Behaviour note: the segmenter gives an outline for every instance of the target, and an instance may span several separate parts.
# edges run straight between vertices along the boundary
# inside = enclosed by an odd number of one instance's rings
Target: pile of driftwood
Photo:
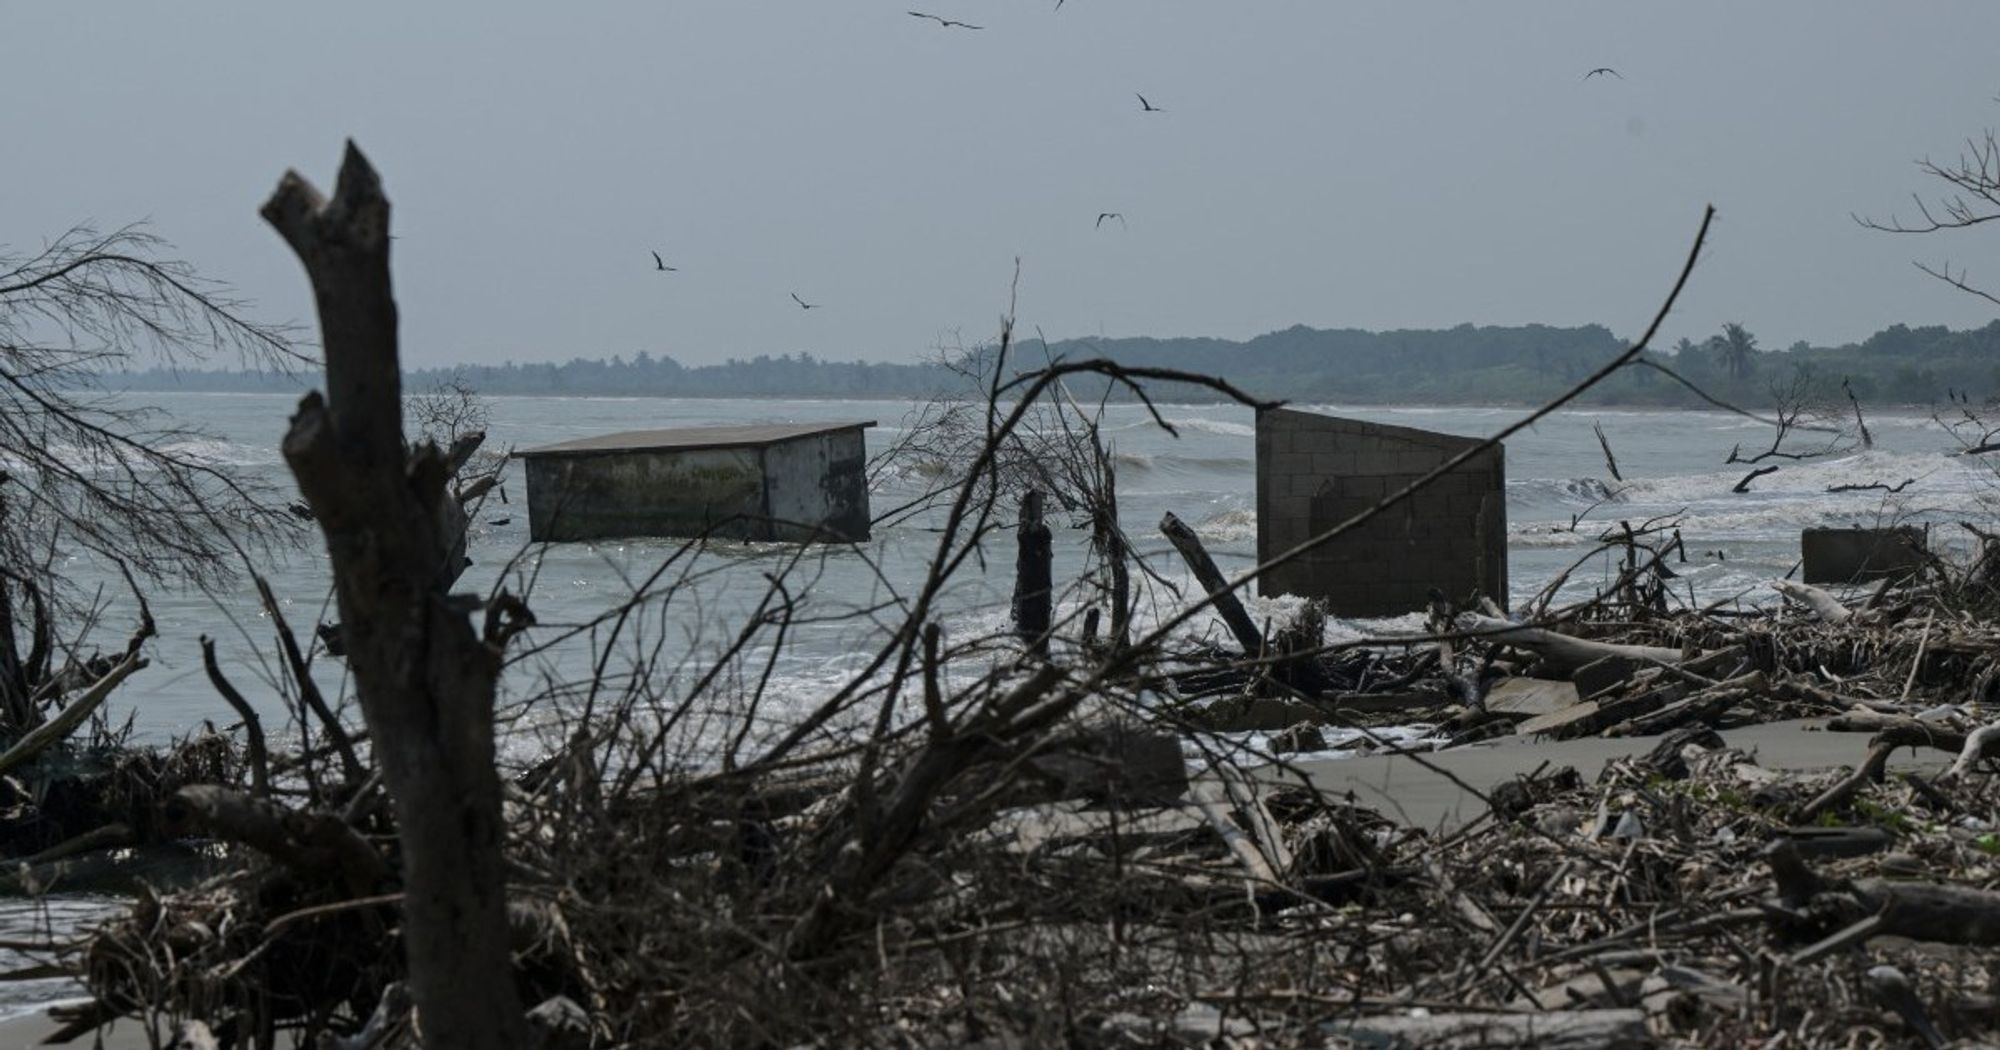
[[[1258,641],[1258,653],[1185,653],[1106,674],[1121,654],[1083,644],[960,649],[923,630],[907,681],[922,715],[769,763],[702,767],[667,762],[658,711],[638,692],[573,725],[563,745],[504,779],[509,965],[538,1045],[1175,1045],[1708,1046],[1762,1039],[1920,1045],[2000,1034],[1989,956],[2000,935],[2000,837],[1984,762],[2000,733],[1978,723],[2000,637],[1936,587],[1875,588],[1851,607],[1821,591],[1781,587],[1798,606],[1749,617],[1638,609],[1613,599],[1534,625],[1440,606],[1427,639],[1327,648],[1313,615]],[[178,789],[163,822],[223,849],[224,872],[181,892],[145,892],[130,913],[53,956],[93,997],[64,1013],[71,1035],[134,1016],[190,1045],[261,1046],[296,1037],[351,1048],[417,1045],[423,1026],[406,988],[402,834],[366,744],[328,725],[318,747],[218,765],[211,782]],[[1429,693],[1447,734],[1639,735],[1659,740],[1595,774],[1561,765],[1487,789],[1465,785],[1487,811],[1456,829],[1411,828],[1268,758],[1187,765],[1179,740],[1187,713],[1149,699],[1176,683],[1202,705],[1274,700],[1345,725],[1407,717],[1404,707],[1366,699]],[[1828,728],[1876,733],[1851,772],[1777,773],[1725,745],[1716,728],[1797,715],[1833,715]],[[1890,755],[1911,747],[1935,752],[1941,772],[1888,774]],[[970,658],[994,668],[979,684],[949,691],[947,666]],[[1575,699],[1524,715],[1522,694]]]
[[[1846,599],[1826,589],[1782,579],[1769,583],[1774,604],[1676,602],[1670,563],[1681,547],[1678,533],[1663,525],[1607,533],[1604,540],[1625,553],[1618,578],[1589,599],[1558,609],[1549,600],[1562,580],[1553,581],[1538,601],[1512,616],[1478,595],[1460,607],[1438,598],[1423,635],[1324,644],[1325,611],[1313,603],[1276,631],[1259,628],[1213,566],[1194,533],[1170,515],[1161,527],[1183,553],[1238,645],[1176,653],[1180,667],[1165,676],[1176,719],[1193,731],[1274,733],[1278,751],[1316,751],[1321,727],[1432,723],[1443,746],[1517,734],[1551,740],[1654,735],[1684,727],[1728,727],[1806,717],[1856,714],[1840,726],[1920,716],[1937,729],[1965,733],[2000,687],[2000,629],[1992,626],[1994,587],[1974,568],[1871,581]]]

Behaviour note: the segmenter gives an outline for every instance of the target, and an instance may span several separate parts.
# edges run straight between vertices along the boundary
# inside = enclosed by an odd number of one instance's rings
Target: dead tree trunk
[[[1043,518],[1044,497],[1039,490],[1029,490],[1024,496],[1020,507],[1017,531],[1017,558],[1015,590],[1012,605],[1012,616],[1018,636],[1039,654],[1046,654],[1052,618],[1052,535]]]
[[[439,510],[448,476],[445,456],[430,444],[405,452],[395,307],[389,270],[389,207],[376,172],[350,141],[330,201],[298,174],[288,172],[261,211],[303,262],[314,290],[323,339],[327,391],[305,396],[282,444],[285,457],[324,534],[332,564],[349,663],[383,778],[394,799],[403,855],[405,941],[412,989],[428,1047],[475,1048],[524,1046],[525,1031],[511,967],[502,870],[500,784],[494,767],[493,700],[505,629],[490,615],[485,638],[474,630],[464,606],[451,603],[445,591],[458,566],[446,564]]]
[[[1169,512],[1162,518],[1160,529],[1180,553],[1247,656],[1256,658],[1264,648],[1262,633],[1247,612],[1234,591],[1230,591],[1226,580],[1205,549],[1196,533],[1173,513]]]

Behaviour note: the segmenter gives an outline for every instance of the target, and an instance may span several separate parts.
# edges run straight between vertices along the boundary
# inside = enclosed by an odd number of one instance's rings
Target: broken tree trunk
[[[1264,648],[1262,634],[1234,592],[1227,589],[1227,581],[1206,551],[1197,534],[1174,514],[1169,512],[1163,516],[1159,528],[1181,555],[1246,655],[1256,658]]]
[[[1044,496],[1039,490],[1030,490],[1022,497],[1017,528],[1017,556],[1015,588],[1012,604],[1012,615],[1017,635],[1036,653],[1046,655],[1052,619],[1052,536],[1043,516]]]
[[[452,537],[441,535],[439,505],[446,498],[447,460],[433,444],[406,451],[403,435],[396,311],[389,271],[389,205],[375,171],[350,141],[331,200],[296,173],[287,173],[261,212],[303,262],[315,293],[326,371],[326,392],[305,395],[282,443],[283,453],[325,535],[351,671],[385,783],[394,798],[403,856],[405,938],[411,985],[429,1048],[521,1047],[527,1037],[511,964],[502,866],[500,784],[494,765],[493,702],[503,634],[491,623],[484,639],[444,590],[456,567],[443,564]]]

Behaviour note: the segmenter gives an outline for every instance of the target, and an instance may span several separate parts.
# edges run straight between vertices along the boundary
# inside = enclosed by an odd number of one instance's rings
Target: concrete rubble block
[[[1924,531],[1914,526],[1899,526],[1890,528],[1807,528],[1801,533],[1802,572],[1805,583],[1848,583],[1911,575],[1921,569],[1928,561]]]

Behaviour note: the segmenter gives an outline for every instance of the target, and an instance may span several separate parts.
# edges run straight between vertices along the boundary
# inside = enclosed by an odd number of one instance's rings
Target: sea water
[[[1939,543],[1958,542],[1960,520],[1986,520],[1988,499],[2000,498],[2000,478],[1978,458],[1959,457],[1952,437],[1926,414],[1907,412],[1868,419],[1874,445],[1781,466],[1740,494],[1731,490],[1750,468],[1725,461],[1739,444],[1748,456],[1770,445],[1770,426],[1723,412],[1588,409],[1556,413],[1506,441],[1510,600],[1528,599],[1622,523],[1673,522],[1683,538],[1688,560],[1672,564],[1682,598],[1771,603],[1767,581],[1793,571],[1802,527],[1913,522],[1934,524]],[[806,708],[857,674],[927,570],[939,544],[935,515],[881,527],[861,546],[816,548],[795,566],[798,550],[784,545],[716,544],[692,557],[678,540],[641,538],[541,545],[531,543],[519,465],[473,518],[463,590],[483,593],[502,585],[525,597],[539,624],[524,638],[574,670],[565,649],[588,650],[589,636],[566,637],[627,598],[637,582],[674,557],[673,580],[691,565],[693,576],[651,614],[647,629],[665,633],[696,664],[732,639],[768,589],[766,575],[791,566],[802,607],[770,674],[771,717]],[[1226,573],[1254,566],[1256,538],[1254,416],[1247,407],[1219,405],[1163,405],[1164,430],[1141,405],[1108,405],[1101,429],[1116,464],[1120,519],[1140,559],[1161,576],[1186,585],[1188,574],[1155,526],[1169,510],[1194,527]],[[268,721],[281,725],[288,715],[275,687],[271,629],[247,580],[212,594],[164,586],[149,595],[160,636],[149,646],[154,661],[112,699],[114,716],[131,714],[141,736],[154,740],[232,718],[203,675],[197,638],[209,633]],[[901,439],[919,407],[907,401],[725,400],[509,397],[489,401],[488,449],[522,449],[624,430],[720,424],[873,420],[866,437],[872,454]],[[186,457],[270,477],[291,491],[277,447],[296,399],[282,394],[132,394],[206,434],[175,449]],[[1013,563],[1012,534],[997,531],[940,596],[939,616],[949,636],[966,638],[1005,630]],[[260,566],[302,638],[319,620],[334,620],[328,566],[314,533],[297,550],[275,554]],[[1300,409],[1469,436],[1487,436],[1520,419],[1526,410],[1506,407],[1297,405]],[[877,513],[937,483],[934,473],[884,466],[870,480]],[[1058,589],[1085,569],[1087,530],[1055,511]],[[66,562],[72,584],[116,598],[123,582],[85,556]],[[1335,639],[1415,629],[1415,615],[1387,621],[1335,621],[1328,630]],[[1616,574],[1612,560],[1599,557],[1569,576],[1565,596],[1586,595]],[[1248,602],[1259,620],[1289,612],[1296,602],[1254,594]],[[1624,477],[1611,478],[1593,426],[1602,426]],[[115,600],[99,644],[118,644],[123,628]],[[1901,484],[1900,493],[1826,491],[1846,484]],[[1219,621],[1200,616],[1186,634],[1222,638]],[[1151,603],[1139,612],[1141,627],[1174,609]],[[328,692],[338,685],[338,664],[321,663]],[[1800,448],[1826,441],[1809,433]]]

